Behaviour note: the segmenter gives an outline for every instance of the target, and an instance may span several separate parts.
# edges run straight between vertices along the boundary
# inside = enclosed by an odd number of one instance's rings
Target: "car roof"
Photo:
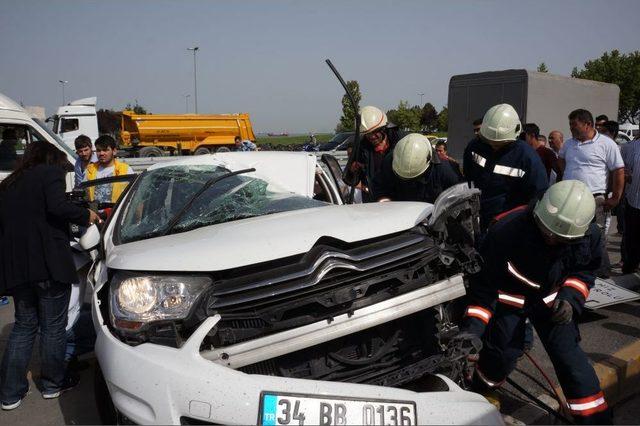
[[[266,151],[261,152],[225,152],[195,156],[188,156],[172,161],[163,161],[152,165],[147,170],[155,170],[173,166],[188,166],[207,165],[223,167],[231,171],[237,171],[254,167],[257,171],[250,174],[267,181],[276,183],[281,187],[292,192],[306,196],[313,196],[313,188],[315,177],[317,158],[313,153],[301,152]]]

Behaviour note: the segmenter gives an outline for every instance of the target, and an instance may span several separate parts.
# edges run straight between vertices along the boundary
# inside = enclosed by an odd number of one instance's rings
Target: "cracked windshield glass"
[[[167,228],[169,223],[180,211],[190,199],[209,179],[229,173],[228,168],[212,165],[192,165],[168,167],[146,172],[136,186],[120,222],[119,230],[120,242],[124,243],[161,235]],[[258,178],[245,175],[236,175],[221,179],[201,194],[173,228],[170,233],[178,233],[205,226],[247,218],[294,210],[326,206],[330,204],[288,192],[274,184]]]

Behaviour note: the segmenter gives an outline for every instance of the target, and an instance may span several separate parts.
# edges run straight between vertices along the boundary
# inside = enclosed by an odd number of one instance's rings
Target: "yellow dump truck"
[[[137,114],[130,110],[126,110],[122,112],[120,136],[121,142],[121,148],[143,157],[163,156],[168,152],[172,155],[200,155],[218,151],[233,149],[235,136],[239,136],[244,140],[256,141],[248,113],[234,114],[218,114],[214,115],[192,114],[171,115],[167,114]]]

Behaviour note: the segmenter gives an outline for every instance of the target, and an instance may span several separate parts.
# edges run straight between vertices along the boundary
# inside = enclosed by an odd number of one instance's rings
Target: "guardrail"
[[[121,158],[119,159],[130,165],[134,172],[139,173],[145,170],[152,165],[161,162],[166,162],[173,161],[186,157],[184,156],[168,156],[164,157],[155,157],[133,158],[129,157]],[[343,168],[346,164],[348,159],[347,151],[327,151],[325,152],[314,152],[319,160],[322,154],[328,154],[334,156],[338,162]]]

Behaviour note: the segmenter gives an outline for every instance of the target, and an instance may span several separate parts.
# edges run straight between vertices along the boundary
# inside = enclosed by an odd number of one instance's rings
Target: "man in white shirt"
[[[573,137],[564,143],[558,154],[560,167],[564,171],[562,179],[571,180],[579,180],[585,183],[591,190],[596,201],[596,222],[602,232],[603,250],[603,265],[598,276],[608,277],[608,272],[610,265],[606,248],[607,233],[610,220],[610,211],[620,202],[624,187],[624,163],[617,145],[612,139],[595,130],[593,116],[588,110],[578,109],[570,112],[569,119],[570,128]],[[611,172],[611,195],[608,190],[608,177]]]

